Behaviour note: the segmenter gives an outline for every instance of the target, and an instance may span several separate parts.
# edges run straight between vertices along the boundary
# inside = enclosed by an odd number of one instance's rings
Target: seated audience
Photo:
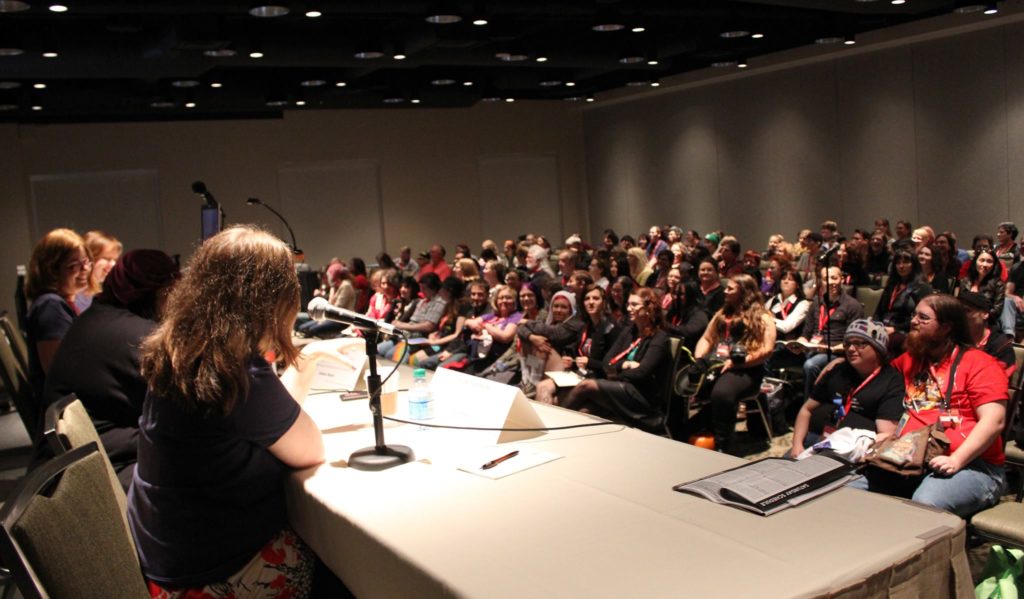
[[[944,270],[941,265],[935,261],[936,250],[933,241],[933,245],[925,245],[919,248],[916,253],[918,262],[921,270],[921,281],[928,284],[933,291],[940,293],[950,294],[952,289],[950,280],[946,275]]]
[[[707,313],[701,307],[698,300],[699,292],[697,284],[691,281],[677,283],[663,298],[664,325],[666,331],[669,335],[681,338],[684,346],[692,352],[707,326],[709,318]],[[678,271],[674,268],[670,273],[670,281],[677,276]]]
[[[644,251],[638,247],[630,249],[627,253],[627,260],[629,267],[629,276],[633,279],[637,286],[652,286],[654,282],[654,273],[645,258]]]
[[[406,331],[413,337],[424,337],[437,330],[447,303],[440,294],[441,282],[436,274],[429,272],[422,275],[419,282],[422,297],[408,321],[398,321],[393,323],[396,328]],[[378,355],[388,358],[392,357],[396,344],[393,339],[385,339],[378,344]]]
[[[771,296],[766,305],[774,320],[775,324],[777,340],[782,341],[796,339],[802,331],[810,305],[804,296],[803,281],[800,273],[794,270],[785,270],[779,276],[777,286],[778,292]]]
[[[983,295],[988,298],[992,305],[989,317],[989,325],[997,325],[1002,314],[1005,298],[1005,284],[1003,280],[1003,264],[996,256],[993,249],[981,248],[976,250],[972,261],[968,263],[967,274],[958,281],[958,291],[972,291]]]
[[[606,379],[588,378],[572,389],[561,405],[567,408],[593,414],[652,432],[659,432],[665,413],[665,395],[667,379],[671,372],[672,362],[668,337],[661,326],[661,308],[656,292],[649,288],[638,288],[628,299],[627,307],[632,324],[622,330],[614,343],[605,353],[603,368]]]
[[[258,590],[303,597],[308,595],[314,556],[301,539],[289,528],[282,482],[292,469],[311,467],[324,461],[324,448],[319,429],[301,407],[313,380],[316,362],[333,354],[336,341],[310,344],[299,356],[289,336],[298,307],[300,291],[290,250],[277,238],[256,228],[237,226],[221,232],[202,244],[166,304],[163,321],[142,346],[142,370],[149,385],[139,425],[139,460],[128,496],[128,516],[142,568],[152,596],[247,596]],[[280,380],[262,356],[271,350],[289,367]]]
[[[712,258],[701,259],[701,261],[698,266],[697,273],[699,288],[698,301],[706,312],[710,315],[714,314],[721,308],[724,303],[724,293],[716,263]]]
[[[839,428],[853,428],[875,431],[877,443],[895,432],[897,424],[903,413],[904,386],[902,376],[889,363],[887,351],[888,335],[881,324],[867,319],[859,319],[851,323],[844,336],[844,357],[837,358],[825,368],[799,412],[795,421],[791,456],[795,458],[806,448],[817,442],[823,435]]]
[[[883,323],[889,336],[890,351],[894,356],[902,352],[903,340],[910,328],[910,320],[916,306],[923,298],[932,293],[931,287],[922,280],[920,265],[912,249],[899,247],[895,249],[889,277],[874,314],[874,319]]]
[[[988,317],[990,313],[991,304],[987,297],[981,294],[969,291],[963,291],[957,296],[965,311],[972,346],[979,348],[995,358],[1001,363],[1008,378],[1012,375],[1016,368],[1015,355],[1013,348],[1013,338],[994,329],[988,324]]]
[[[437,324],[437,328],[426,336],[428,344],[411,348],[413,365],[422,368],[434,369],[463,359],[467,356],[465,343],[461,340],[465,322],[470,312],[469,304],[463,300],[464,285],[460,279],[454,276],[442,282],[439,294],[445,305],[444,311]]]
[[[177,266],[169,256],[159,250],[134,250],[121,257],[105,279],[102,292],[95,297],[90,308],[73,322],[55,355],[45,384],[44,405],[50,405],[72,392],[82,401],[99,435],[107,454],[125,489],[130,483],[137,454],[138,428],[147,384],[140,371],[139,348],[143,340],[156,328],[168,293],[179,275]]]
[[[518,324],[524,319],[524,314],[516,309],[517,300],[516,293],[509,287],[502,285],[497,289],[493,311],[488,310],[467,318],[465,329],[470,335],[467,341],[468,355],[468,363],[464,371],[476,375],[488,368],[501,356],[510,349],[514,352],[514,344]]]
[[[559,291],[552,296],[547,316],[544,321],[531,320],[521,323],[516,333],[521,343],[522,363],[521,362],[522,386],[527,393],[532,393],[545,371],[562,370],[561,356],[569,354],[577,342],[584,327],[584,322],[576,314],[576,299],[574,294],[566,291]]]

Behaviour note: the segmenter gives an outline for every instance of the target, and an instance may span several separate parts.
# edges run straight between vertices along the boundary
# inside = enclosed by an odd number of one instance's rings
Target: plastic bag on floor
[[[975,595],[977,599],[1015,599],[1019,598],[1024,566],[1024,551],[1017,549],[1008,549],[998,545],[993,545],[990,550],[989,555],[981,575],[982,581],[975,587]]]

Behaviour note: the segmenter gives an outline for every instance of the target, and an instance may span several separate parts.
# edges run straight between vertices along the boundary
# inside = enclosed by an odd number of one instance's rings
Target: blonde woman
[[[90,306],[95,295],[99,294],[102,289],[103,282],[123,251],[123,244],[110,234],[97,230],[91,230],[84,235],[84,243],[92,263],[92,267],[87,288],[76,296],[75,305],[79,312],[83,312]]]

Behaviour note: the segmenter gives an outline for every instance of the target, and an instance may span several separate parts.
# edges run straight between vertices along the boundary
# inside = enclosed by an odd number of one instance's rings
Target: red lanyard
[[[783,319],[787,318],[789,313],[795,305],[796,301],[795,300],[791,301],[787,300],[783,300],[780,309]]]
[[[866,386],[880,373],[881,365],[873,371],[854,389],[847,394],[844,409],[844,414],[850,414],[850,408],[854,395],[861,391]]]
[[[729,341],[731,340],[731,325],[733,320],[733,316],[727,316],[723,315],[723,320],[725,325],[725,329],[724,340]]]
[[[615,364],[624,358],[628,354],[637,348],[641,341],[642,341],[643,337],[638,337],[622,352],[614,357],[609,361],[609,364]]]
[[[578,346],[578,354],[581,356],[586,356],[588,352],[587,352],[585,348],[588,337],[588,333],[586,328],[582,331],[580,342]]]
[[[940,391],[942,387],[942,381],[941,381],[934,364],[930,364],[928,368],[929,368],[929,374],[935,382]],[[960,349],[958,346],[950,355],[950,361],[952,362],[955,360]],[[948,382],[951,390],[953,381]]]
[[[889,310],[892,311],[894,305],[899,296],[908,288],[905,284],[900,284],[894,288],[891,296],[889,302]]]
[[[825,305],[820,306],[819,323],[818,331],[820,332],[824,330],[825,326],[829,323],[831,318],[837,307],[832,307],[828,312],[826,317]]]

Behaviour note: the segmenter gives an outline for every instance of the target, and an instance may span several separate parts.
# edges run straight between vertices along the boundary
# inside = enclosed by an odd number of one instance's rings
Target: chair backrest
[[[864,307],[864,314],[869,317],[874,314],[883,293],[883,288],[875,288],[863,286],[859,286],[856,290],[855,297]]]
[[[1015,360],[1015,369],[1010,378],[1009,385],[1011,390],[1016,390],[1021,388],[1022,380],[1024,380],[1024,352],[1024,345],[1014,343],[1013,348]]]
[[[681,365],[693,363],[692,354],[684,344],[681,337],[670,337],[671,362],[672,366],[666,383],[665,400],[665,420],[664,428],[669,438],[674,438],[677,433],[681,432],[688,419],[689,398],[684,398],[677,393],[676,386],[676,379]]]
[[[26,599],[74,597],[83,599],[149,597],[131,537],[120,525],[117,502],[110,492],[102,454],[97,445],[90,444],[53,458],[26,476],[13,496],[0,511],[0,556],[12,572],[20,591]]]
[[[117,501],[126,531],[130,531],[127,519],[127,499],[124,491],[106,453],[104,446],[83,404],[73,393],[48,406],[44,418],[43,434],[54,455],[60,455],[73,449],[95,443],[99,448],[105,463],[113,494]]]
[[[29,363],[28,348],[26,340],[23,334],[14,325],[7,314],[2,314],[0,317],[0,328],[6,336],[14,352],[15,356],[19,362],[23,370],[27,373],[29,369]]]
[[[0,338],[0,378],[8,392],[31,439],[36,442],[39,434],[38,425],[39,413],[35,404],[27,369],[23,368],[15,353],[13,343],[5,332]]]

